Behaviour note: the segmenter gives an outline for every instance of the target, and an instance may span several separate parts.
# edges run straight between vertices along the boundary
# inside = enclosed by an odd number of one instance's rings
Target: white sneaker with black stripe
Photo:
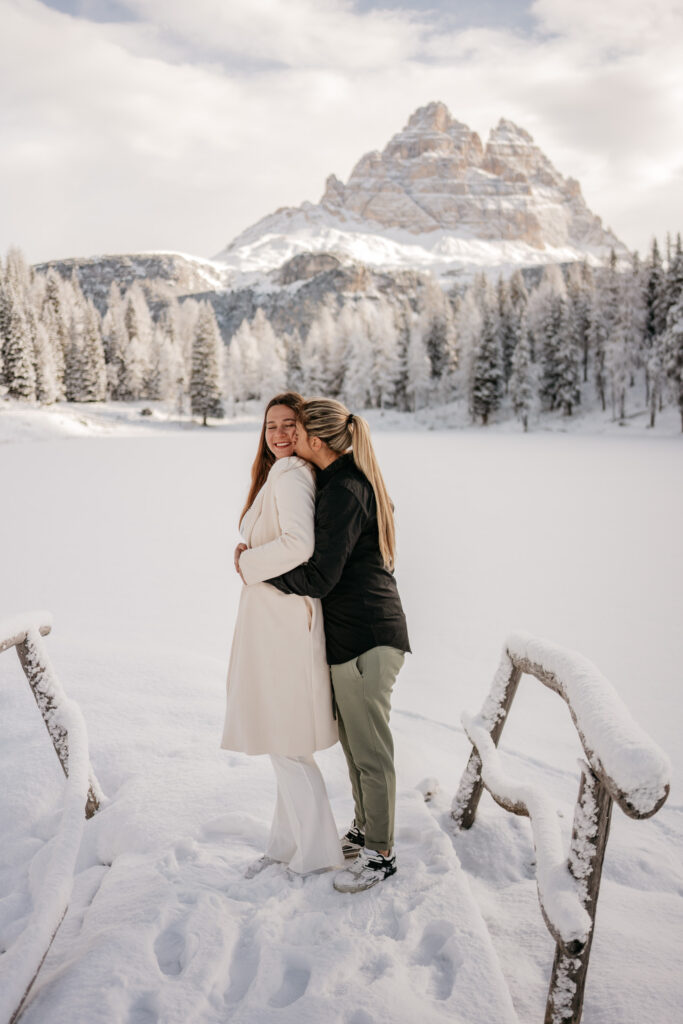
[[[395,852],[392,848],[387,857],[383,856],[377,851],[363,848],[354,863],[348,868],[338,873],[335,878],[333,884],[335,890],[344,893],[355,893],[369,889],[397,872]]]
[[[356,827],[354,821],[344,835],[340,836],[340,840],[342,845],[342,851],[345,859],[352,859],[358,856],[360,852],[365,846],[365,837],[364,833],[360,828]]]

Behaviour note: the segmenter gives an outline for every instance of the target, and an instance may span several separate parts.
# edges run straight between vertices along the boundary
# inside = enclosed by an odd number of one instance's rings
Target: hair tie
[[[350,413],[347,419],[346,423],[347,427],[350,427],[354,422],[354,414]]]

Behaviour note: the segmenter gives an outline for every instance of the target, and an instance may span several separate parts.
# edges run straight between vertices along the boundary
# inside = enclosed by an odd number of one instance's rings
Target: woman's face
[[[295,455],[294,449],[297,436],[297,421],[293,410],[284,405],[274,405],[266,413],[265,437],[267,446],[276,459]]]
[[[300,421],[297,424],[295,452],[299,457],[311,462],[315,463],[315,454],[310,445],[309,436]]]

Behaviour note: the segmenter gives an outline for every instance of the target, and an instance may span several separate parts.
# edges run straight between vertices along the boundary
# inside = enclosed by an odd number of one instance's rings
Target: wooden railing
[[[10,637],[0,641],[0,653],[15,647],[21,664],[65,775],[68,777],[68,733],[61,720],[59,712],[59,689],[54,686],[55,677],[40,639],[51,632],[51,625],[45,622],[30,629],[22,630]],[[91,768],[89,786],[85,809],[85,818],[89,820],[99,808],[100,796],[99,787]]]
[[[669,795],[669,764],[664,754],[634,722],[611,685],[587,659],[546,642],[522,634],[509,636],[491,690],[478,717],[462,719],[473,748],[452,807],[452,817],[460,829],[471,828],[484,786],[503,809],[530,818],[537,857],[537,884],[543,919],[557,943],[543,1024],[580,1024],[603,863],[614,800],[631,818],[648,818],[657,812]],[[564,859],[557,815],[547,796],[535,787],[513,782],[502,769],[496,749],[520,680],[526,672],[565,699],[587,758],[583,762],[568,859]]]
[[[6,982],[0,995],[0,1020],[13,1024],[18,1020],[32,987],[66,912],[84,820],[92,817],[100,807],[103,796],[88,759],[86,729],[78,707],[66,697],[49,661],[42,640],[52,629],[46,612],[11,619],[0,633],[0,654],[14,647],[68,782],[60,831],[59,859],[48,863],[43,873],[46,889],[41,899],[37,897],[29,924],[2,956],[0,962],[7,971]],[[70,773],[70,738],[72,763]]]

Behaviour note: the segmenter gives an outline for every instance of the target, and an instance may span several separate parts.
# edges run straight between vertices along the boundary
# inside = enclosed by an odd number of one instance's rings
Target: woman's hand
[[[239,543],[235,549],[234,554],[234,563],[236,572],[240,575],[244,582],[240,568],[239,563],[240,556],[243,551],[247,550],[247,545],[243,543]]]

